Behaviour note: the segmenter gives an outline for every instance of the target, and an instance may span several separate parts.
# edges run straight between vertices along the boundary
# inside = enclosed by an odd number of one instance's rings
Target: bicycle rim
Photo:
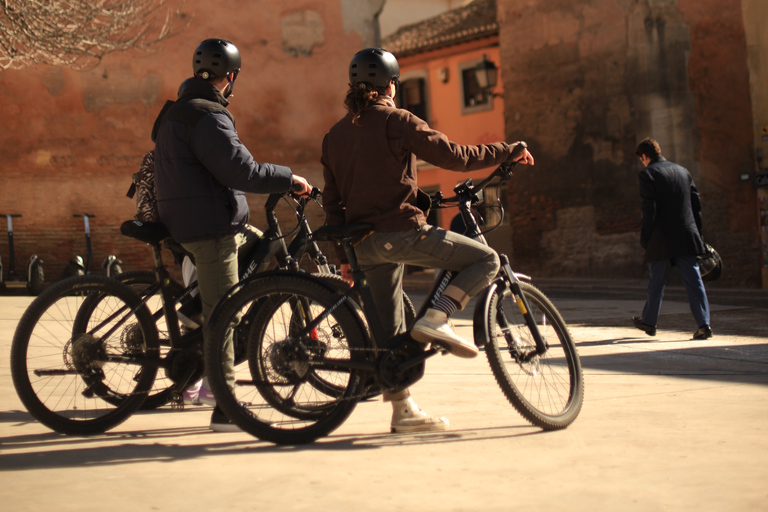
[[[520,283],[523,292],[542,336],[549,347],[545,354],[532,356],[528,361],[522,355],[534,353],[536,347],[533,335],[527,325],[519,307],[511,293],[497,290],[491,299],[486,318],[486,331],[488,335],[486,354],[495,377],[504,394],[518,411],[530,422],[546,430],[564,429],[575,420],[581,409],[584,389],[582,371],[577,351],[566,325],[554,306],[540,290],[527,283]]]
[[[176,384],[171,377],[168,370],[161,370],[157,374],[155,380],[147,398],[141,406],[141,410],[151,410],[159,408],[169,402]],[[151,313],[155,316],[160,313],[155,322],[158,333],[160,349],[160,358],[165,360],[170,356],[172,344],[168,330],[166,318],[163,312],[163,302],[159,288],[153,296],[148,298],[146,304]],[[129,271],[114,276],[113,278],[130,287],[143,298],[146,290],[158,281],[153,271]],[[174,297],[180,297],[184,291],[184,286],[172,279],[167,286],[170,286]],[[195,383],[190,381],[190,385]]]
[[[103,432],[124,421],[142,404],[154,380],[158,355],[157,335],[147,309],[139,307],[134,314],[130,310],[139,304],[139,298],[129,289],[103,276],[82,276],[67,279],[48,288],[33,301],[22,317],[15,333],[11,353],[12,376],[17,393],[29,412],[39,421],[54,430],[62,433],[84,435]],[[80,307],[93,293],[105,296],[92,308],[88,330],[76,320]],[[124,361],[108,362],[108,357],[124,358]],[[142,358],[145,364],[133,358]]]
[[[251,283],[231,298],[212,320],[212,342],[206,345],[206,364],[210,382],[218,404],[230,419],[242,429],[263,440],[281,444],[298,444],[310,442],[335,430],[351,413],[360,398],[363,372],[319,367],[329,359],[360,359],[365,357],[365,338],[358,318],[346,304],[342,304],[314,329],[303,329],[307,322],[319,316],[337,300],[340,295],[315,280],[300,274],[286,274],[263,277]],[[235,392],[230,391],[222,365],[223,357],[222,342],[231,326],[237,324],[240,317],[253,309],[254,302],[260,305],[259,313],[252,322],[243,322],[235,328],[240,339],[247,339],[247,359],[235,364]]]

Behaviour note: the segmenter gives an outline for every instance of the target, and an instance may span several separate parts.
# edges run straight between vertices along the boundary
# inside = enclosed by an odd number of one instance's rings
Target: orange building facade
[[[500,78],[492,91],[481,87],[477,80],[476,69],[484,60],[493,64],[497,71],[501,69],[498,30],[494,2],[478,2],[473,5],[447,13],[403,29],[384,39],[383,46],[399,57],[401,86],[396,99],[399,106],[410,110],[428,122],[431,127],[444,133],[454,142],[467,145],[505,141],[505,128],[503,90]],[[479,182],[493,170],[487,169],[463,173],[437,168],[426,162],[420,160],[418,180],[421,189],[428,193],[442,191],[445,197],[453,196],[453,188],[459,183],[469,178]],[[492,207],[482,210],[487,228],[496,227],[486,235],[489,241],[497,250],[506,251],[510,248],[511,234],[508,227],[508,219],[500,219],[498,204],[504,205],[506,193],[497,186],[489,186],[483,202]],[[429,222],[449,230],[458,208],[452,207],[431,212]],[[469,20],[464,16],[455,16],[456,12],[469,13]]]

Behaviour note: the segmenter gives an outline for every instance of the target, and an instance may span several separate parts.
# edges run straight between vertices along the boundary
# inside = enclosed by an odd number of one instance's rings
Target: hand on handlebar
[[[296,194],[301,196],[305,196],[309,195],[312,191],[312,187],[310,183],[306,179],[302,177],[297,175],[293,175],[293,184],[292,189]]]
[[[512,149],[511,156],[513,162],[530,165],[534,165],[534,158],[530,153],[527,148],[527,144],[521,141],[516,143],[512,145]],[[522,149],[519,147],[522,146]]]

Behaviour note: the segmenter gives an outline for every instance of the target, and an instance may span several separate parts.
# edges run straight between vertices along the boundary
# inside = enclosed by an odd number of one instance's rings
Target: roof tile
[[[476,0],[466,6],[448,11],[439,15],[414,24],[408,25],[402,27],[382,41],[382,46],[394,54],[402,57],[409,54],[418,53],[498,33],[497,12],[497,0]]]

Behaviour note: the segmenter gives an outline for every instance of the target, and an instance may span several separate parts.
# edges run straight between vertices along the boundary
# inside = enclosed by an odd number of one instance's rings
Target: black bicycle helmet
[[[386,88],[393,79],[399,79],[400,72],[397,60],[393,54],[381,48],[367,48],[356,53],[352,59],[349,66],[349,75],[350,85],[354,86],[360,83],[368,83],[378,88]]]
[[[213,38],[202,41],[195,50],[193,58],[193,71],[195,75],[206,80],[213,78],[225,76],[232,72],[236,74],[240,71],[241,65],[241,58],[240,53],[232,42],[222,39]]]

